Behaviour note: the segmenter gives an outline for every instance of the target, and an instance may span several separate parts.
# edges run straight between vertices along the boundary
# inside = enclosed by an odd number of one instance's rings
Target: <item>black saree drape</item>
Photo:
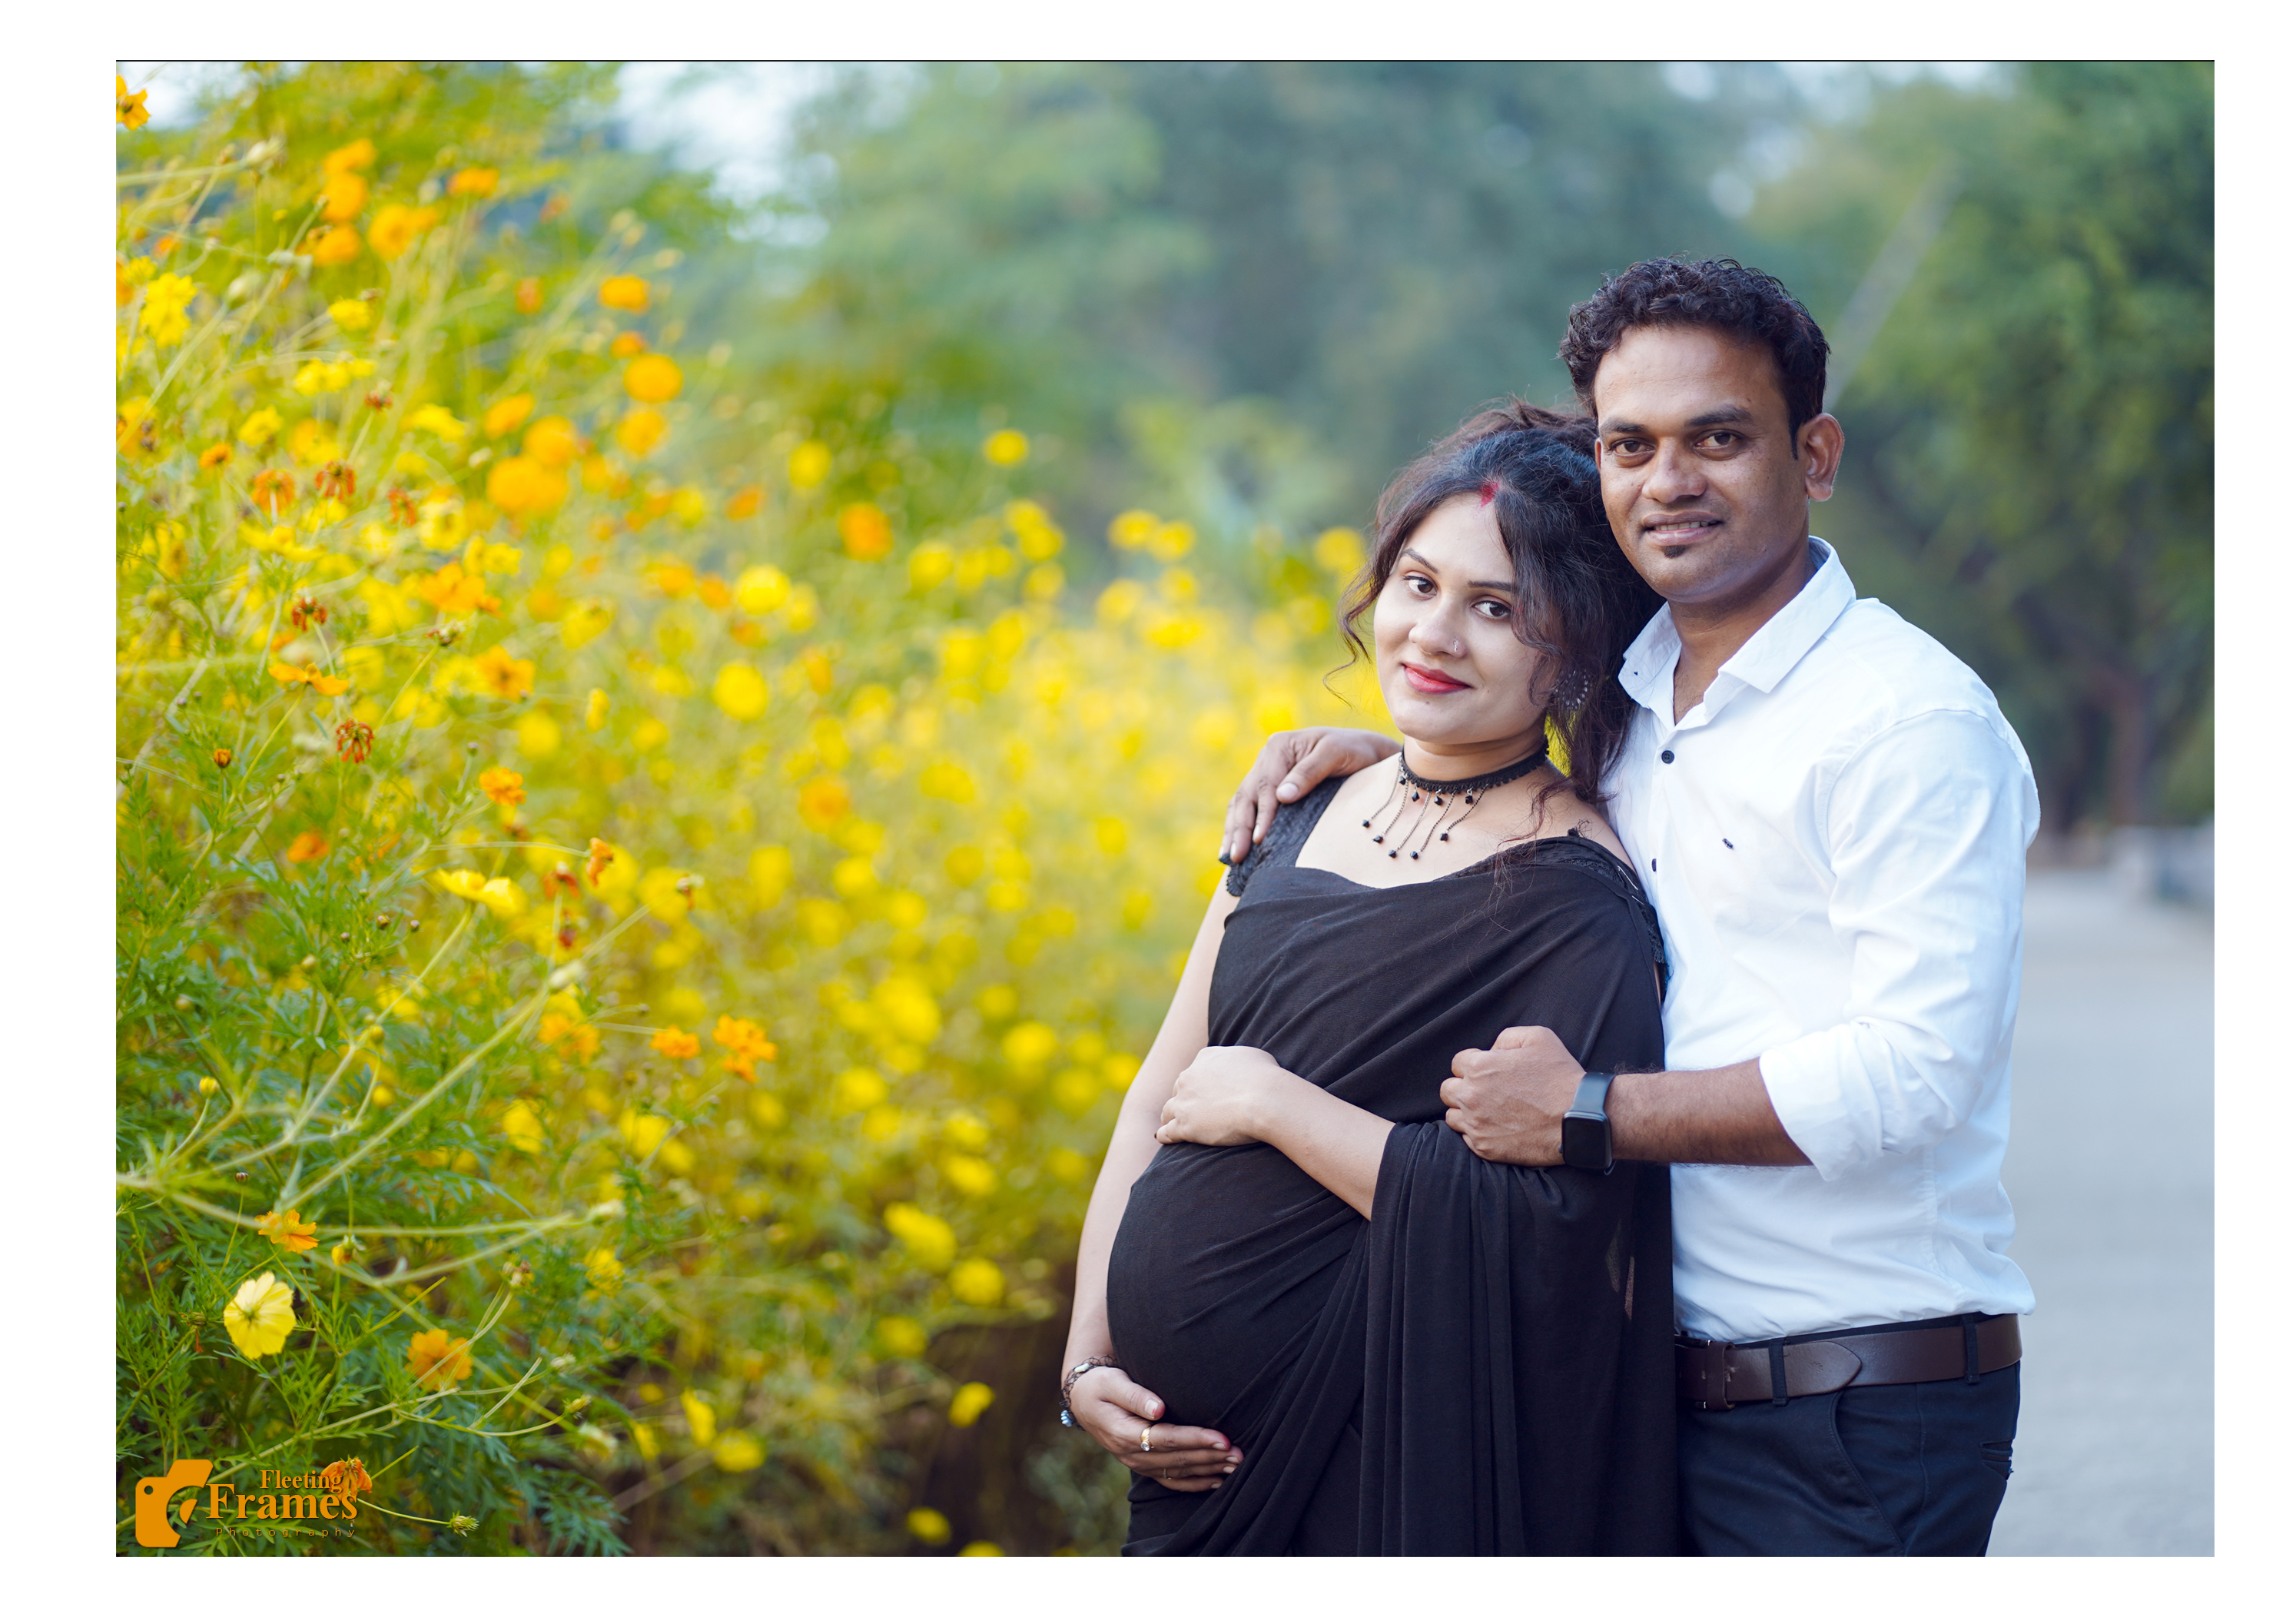
[[[1113,1345],[1131,1376],[1165,1399],[1168,1421],[1220,1429],[1245,1454],[1220,1490],[1184,1494],[1136,1477],[1127,1553],[1666,1553],[1674,1549],[1671,1246],[1667,1171],[1622,1164],[1608,1175],[1498,1165],[1479,1159],[1445,1124],[1438,1090],[1457,1050],[1489,1046],[1507,1025],[1547,1025],[1588,1068],[1656,1068],[1661,1062],[1656,923],[1628,868],[1590,842],[1560,836],[1435,881],[1379,890],[1295,864],[1297,850],[1336,789],[1329,784],[1288,808],[1231,884],[1243,884],[1210,990],[1210,1042],[1264,1048],[1285,1067],[1393,1122],[1369,1223],[1269,1147],[1165,1146],[1136,1182],[1111,1253],[1108,1300]]]

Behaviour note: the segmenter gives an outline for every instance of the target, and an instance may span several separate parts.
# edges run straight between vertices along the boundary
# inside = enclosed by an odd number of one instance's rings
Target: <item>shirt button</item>
[[[1652,861],[1652,869],[1654,874],[1658,869],[1658,860],[1654,857]]]
[[[1675,754],[1671,749],[1661,751],[1660,759],[1662,762],[1671,764],[1675,760]]]

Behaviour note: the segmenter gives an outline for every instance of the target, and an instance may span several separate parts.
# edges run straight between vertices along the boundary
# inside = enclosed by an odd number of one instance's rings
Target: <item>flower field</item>
[[[117,271],[119,1470],[121,1551],[131,1552],[134,1484],[190,1457],[247,1490],[259,1473],[362,1465],[356,1526],[221,1531],[192,1516],[176,1552],[1010,1552],[1028,1544],[930,1484],[952,1431],[987,1432],[1049,1386],[997,1373],[1052,1322],[1099,1152],[1212,883],[1219,809],[1267,729],[1353,717],[1321,679],[1335,658],[1327,597],[1360,556],[1349,533],[1296,543],[1326,588],[1281,603],[1218,586],[1187,524],[1144,509],[1118,515],[1090,566],[1032,479],[1031,422],[955,440],[915,434],[880,394],[830,380],[793,400],[687,344],[680,254],[637,210],[588,206],[581,163],[509,103],[453,103],[416,69],[314,69],[162,145],[121,85]],[[1087,1523],[1119,1470],[1031,1456]],[[1000,1437],[1025,1455],[1046,1446],[1034,1424]]]

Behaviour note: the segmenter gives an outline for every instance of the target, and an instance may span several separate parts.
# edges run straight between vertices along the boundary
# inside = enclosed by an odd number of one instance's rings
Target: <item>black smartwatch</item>
[[[1565,1165],[1607,1174],[1613,1164],[1611,1123],[1606,1109],[1608,1090],[1614,1078],[1613,1073],[1589,1073],[1583,1076],[1571,1104],[1562,1121],[1561,1149]]]

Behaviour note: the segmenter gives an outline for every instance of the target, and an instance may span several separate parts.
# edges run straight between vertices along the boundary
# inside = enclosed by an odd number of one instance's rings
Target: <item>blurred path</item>
[[[1991,1542],[1993,1554],[2210,1554],[2213,1551],[2212,927],[2204,911],[2135,898],[2107,870],[2036,870],[2028,883],[2022,998],[2014,1051],[2013,1131],[2005,1174],[2019,1222],[2012,1253],[2032,1280],[2038,1309],[2026,1322],[2022,1410],[2010,1487]]]

